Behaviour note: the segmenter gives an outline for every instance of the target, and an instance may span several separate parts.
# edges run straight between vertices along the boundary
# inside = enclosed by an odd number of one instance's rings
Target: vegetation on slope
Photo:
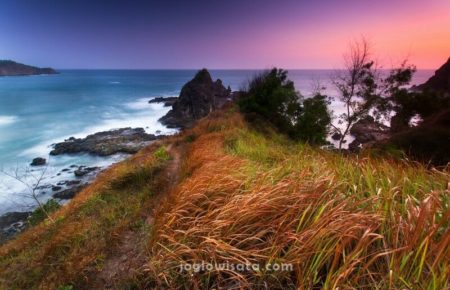
[[[138,153],[135,157],[111,168],[67,206],[54,214],[55,224],[42,223],[0,248],[0,286],[9,289],[50,289],[72,285],[74,289],[102,289],[107,285],[119,289],[160,288],[202,289],[223,287],[242,288],[364,289],[443,289],[449,287],[450,251],[448,172],[427,169],[416,163],[367,155],[351,156],[325,151],[294,142],[268,128],[263,133],[246,124],[234,106],[209,115],[193,128],[165,141],[166,149],[157,144]],[[165,199],[157,198],[162,184],[167,186],[166,169],[173,164],[167,155],[174,146],[186,147],[179,179],[173,180]],[[118,253],[122,253],[135,262],[129,275],[114,277],[102,284],[97,277],[104,277]],[[245,271],[215,268],[211,270],[200,271],[181,269],[180,264],[201,263],[259,264],[261,269]],[[135,246],[129,253],[119,250],[129,231],[136,233]],[[293,264],[292,271],[268,271],[264,264]]]
[[[136,232],[144,242],[151,229],[145,222],[152,205],[151,201],[160,190],[166,181],[159,173],[168,161],[169,156],[165,149],[158,144],[154,144],[131,158],[109,169],[100,175],[94,183],[78,195],[67,205],[53,215],[54,223],[46,221],[30,229],[15,239],[0,248],[0,289],[55,289],[60,286],[73,285],[78,289],[88,285],[92,286],[93,279],[104,266],[105,259],[114,254],[115,246],[119,244],[127,232]],[[143,248],[138,244],[134,246],[141,252]],[[137,244],[141,240],[136,238]]]
[[[152,252],[149,267],[158,287],[191,288],[241,287],[248,288],[319,288],[440,289],[448,287],[449,256],[450,252],[448,173],[428,170],[417,164],[366,156],[346,157],[289,141],[276,134],[264,135],[248,128],[236,113],[227,118],[218,117],[205,120],[194,129],[200,137],[193,143],[184,170],[188,178],[173,191],[171,197],[159,214],[155,235],[151,240]],[[265,271],[263,266],[259,271],[180,271],[179,264],[203,262],[215,264],[255,263],[261,265],[280,263],[295,265],[293,271]]]

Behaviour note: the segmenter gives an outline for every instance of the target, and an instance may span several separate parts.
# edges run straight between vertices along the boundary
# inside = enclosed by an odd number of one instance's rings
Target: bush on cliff
[[[311,99],[303,100],[302,96],[296,91],[293,81],[287,78],[287,71],[282,69],[273,68],[272,70],[264,72],[254,77],[249,83],[248,87],[238,101],[239,106],[241,111],[248,116],[256,115],[264,119],[272,124],[281,132],[286,134],[293,139],[300,140],[315,144],[324,144],[331,118],[327,108],[325,97],[318,95]]]

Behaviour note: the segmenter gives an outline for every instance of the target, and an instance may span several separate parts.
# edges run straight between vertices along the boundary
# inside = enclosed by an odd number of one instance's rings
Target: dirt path
[[[139,230],[134,231],[130,230],[122,234],[122,238],[119,244],[112,249],[110,253],[105,259],[100,271],[86,275],[89,277],[89,289],[118,289],[124,286],[118,283],[125,281],[133,281],[133,278],[140,274],[142,268],[147,261],[146,245],[148,238],[145,231]],[[178,182],[180,178],[180,172],[181,162],[184,151],[182,146],[177,147],[172,144],[166,148],[170,155],[171,159],[158,177],[159,183],[156,187],[159,189],[152,198],[149,205],[145,207],[145,211],[142,215],[147,227],[151,227],[153,223],[153,216],[154,210],[161,202],[166,195]]]

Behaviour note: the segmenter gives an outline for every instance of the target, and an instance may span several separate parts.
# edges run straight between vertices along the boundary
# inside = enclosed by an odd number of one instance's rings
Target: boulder
[[[340,133],[336,132],[330,137],[334,140],[337,141],[339,141],[341,139],[342,135]]]
[[[38,157],[33,159],[30,165],[33,166],[42,166],[46,164],[46,159],[41,157]]]
[[[76,138],[72,137],[62,142],[53,145],[53,149],[50,153],[50,155],[72,154],[79,153],[88,153],[100,156],[107,156],[119,153],[126,153],[133,154],[149,144],[153,141],[162,137],[149,134],[147,134],[143,128],[123,128],[120,129],[96,133],[88,136],[85,138]]]
[[[101,168],[99,167],[87,167],[81,166],[76,170],[74,172],[75,176],[78,177],[82,177],[89,173],[97,170]]]
[[[0,217],[0,229],[3,229],[10,226],[15,223],[22,221],[26,221],[26,220],[30,215],[32,213],[28,212],[9,212],[1,216]]]
[[[27,220],[31,213],[29,212],[10,212],[0,216],[0,244],[10,239],[25,228],[27,224]]]
[[[87,185],[85,184],[83,185],[81,185],[70,188],[67,189],[56,193],[52,196],[55,198],[62,199],[71,199],[83,189]]]
[[[195,121],[206,116],[211,112],[221,107],[231,96],[231,90],[224,87],[220,79],[213,81],[210,74],[205,68],[196,73],[194,78],[183,86],[179,96],[172,105],[172,109],[164,116],[160,120],[160,122],[170,128],[183,128],[192,126]]]
[[[349,144],[349,149],[355,151],[359,150],[362,146],[367,147],[376,142],[388,139],[390,136],[389,127],[386,126],[375,121],[372,116],[368,116],[358,121],[352,126],[350,130],[350,134],[355,137],[355,140]]]

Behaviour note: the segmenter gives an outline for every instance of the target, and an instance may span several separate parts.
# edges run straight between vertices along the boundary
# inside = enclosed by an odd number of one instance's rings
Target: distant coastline
[[[58,74],[58,72],[52,68],[41,68],[27,65],[20,63],[15,62],[11,60],[0,60],[0,76],[22,76],[37,75],[41,75]]]

